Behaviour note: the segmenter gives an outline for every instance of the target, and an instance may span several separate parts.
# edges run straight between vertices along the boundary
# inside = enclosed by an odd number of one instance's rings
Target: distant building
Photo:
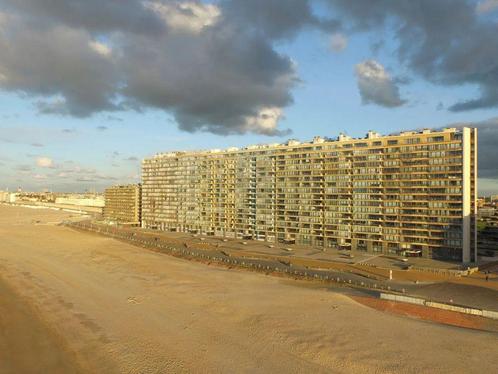
[[[27,203],[35,203],[39,202],[48,203],[53,203],[55,200],[55,196],[53,193],[49,192],[17,192],[17,198],[18,202]]]
[[[335,141],[317,137],[311,142],[301,143],[294,140],[281,144],[192,152],[172,152],[143,160],[142,227],[172,231],[199,232],[205,234],[309,245],[388,254],[418,254],[424,257],[457,260],[467,263],[475,261],[477,256],[476,236],[477,192],[477,130],[472,128],[452,129],[440,131],[405,132],[396,135],[382,136],[370,131],[365,138],[355,139],[341,134]]]
[[[119,185],[110,187],[106,189],[104,195],[105,201],[104,212],[104,217],[108,220],[114,221],[122,223],[139,225],[141,220],[141,184],[130,184],[128,185]]]
[[[498,202],[498,195],[491,195],[490,198],[491,202]]]
[[[9,203],[15,203],[17,198],[16,193],[5,191],[0,191],[0,202]]]
[[[484,207],[486,203],[486,199],[481,197],[477,199],[477,207],[479,208]]]
[[[55,203],[61,205],[72,205],[84,207],[104,207],[105,202],[102,196],[96,197],[58,197],[55,199]]]
[[[4,191],[0,191],[0,202],[7,202],[7,201],[9,194],[9,193]]]
[[[492,217],[495,215],[496,209],[493,207],[484,207],[478,209],[478,218],[487,218]]]

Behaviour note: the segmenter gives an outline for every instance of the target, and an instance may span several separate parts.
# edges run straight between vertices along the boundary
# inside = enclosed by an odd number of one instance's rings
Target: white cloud
[[[47,157],[38,157],[36,160],[36,165],[40,167],[46,168],[50,168],[53,167],[53,160]]]
[[[46,175],[38,174],[34,174],[33,177],[33,179],[38,180],[43,180],[47,179],[47,176]]]
[[[105,44],[102,43],[97,41],[90,41],[89,43],[89,47],[100,55],[107,58],[108,57],[112,56],[112,51],[110,47]]]
[[[397,86],[383,66],[375,60],[367,60],[358,64],[357,64],[355,69],[358,86],[363,103],[367,104],[371,103],[386,107],[397,107],[403,105],[406,101],[400,98],[399,90]]]
[[[347,47],[348,43],[348,39],[344,34],[338,33],[336,33],[331,36],[330,43],[330,48],[335,52],[340,52],[342,51]]]
[[[257,133],[266,134],[271,134],[275,132],[277,128],[279,120],[280,120],[283,114],[282,109],[277,107],[265,107],[260,110],[256,115],[246,117],[246,127],[248,131],[253,131]]]
[[[177,2],[170,4],[155,2],[147,2],[145,3],[148,8],[159,14],[168,26],[177,31],[180,31],[194,33],[200,33],[204,28],[215,24],[221,14],[221,10],[218,6],[211,4],[204,4],[186,1],[181,3]]]
[[[476,10],[478,14],[488,13],[498,9],[498,0],[486,0],[478,3],[476,7]]]

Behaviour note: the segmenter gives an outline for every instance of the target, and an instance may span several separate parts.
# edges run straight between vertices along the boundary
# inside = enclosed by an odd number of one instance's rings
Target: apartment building
[[[10,203],[14,203],[16,202],[17,194],[12,192],[6,191],[0,191],[0,202]]]
[[[375,253],[419,255],[430,258],[458,260],[467,263],[475,260],[476,252],[477,130],[472,128],[450,129],[439,131],[404,132],[396,135],[381,136],[371,130],[365,138],[355,139],[342,135],[333,140],[315,137],[312,142],[301,143],[292,139],[285,144],[262,145],[236,149],[165,153],[143,160],[142,227],[172,231],[197,232],[202,234],[292,243]]]
[[[104,194],[105,203],[103,211],[104,218],[126,224],[139,225],[141,221],[141,184],[130,184],[128,185],[118,185],[107,188]]]

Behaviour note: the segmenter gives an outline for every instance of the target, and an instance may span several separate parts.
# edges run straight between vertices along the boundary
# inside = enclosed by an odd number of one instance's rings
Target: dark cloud
[[[269,135],[286,134],[278,126],[287,106],[293,103],[292,92],[299,79],[292,59],[275,49],[278,42],[291,39],[306,28],[347,35],[359,31],[370,31],[377,41],[385,30],[393,31],[399,44],[395,51],[401,63],[411,73],[436,84],[449,86],[476,85],[482,96],[455,103],[447,108],[454,111],[496,107],[498,103],[498,29],[492,18],[477,13],[475,1],[457,0],[250,0],[220,0],[216,2],[204,2],[200,0],[0,0],[0,8],[4,14],[0,28],[0,88],[32,98],[41,113],[86,117],[100,112],[157,109],[171,113],[180,128],[188,132],[205,131],[220,134],[228,134],[252,132]],[[404,82],[394,77],[379,90],[370,84],[359,84],[364,101],[392,107],[404,104],[397,87]],[[330,18],[318,17],[313,11],[315,5],[330,4]]]
[[[77,131],[74,129],[62,129],[62,132],[67,134],[71,133],[75,133]]]
[[[386,26],[395,33],[395,37],[399,42],[397,54],[401,62],[406,65],[419,75],[433,83],[451,86],[460,86],[466,84],[476,85],[480,89],[481,97],[456,103],[449,107],[450,112],[494,107],[498,106],[498,28],[497,24],[490,18],[482,17],[476,12],[476,2],[464,0],[399,0],[395,1],[385,0],[326,0],[339,15],[350,31],[383,31]]]
[[[498,117],[476,122],[455,123],[449,124],[444,127],[453,127],[457,128],[468,127],[474,127],[478,129],[478,173],[479,178],[498,179],[498,167],[497,163],[498,157]]]
[[[142,5],[142,1],[132,0],[17,0],[1,0],[0,3],[13,12],[28,17],[33,21],[44,24],[61,23],[70,27],[85,29],[98,34],[114,31],[126,31],[151,34],[164,30],[164,25],[156,14],[150,9]]]
[[[23,19],[19,20],[14,21],[8,21],[6,27],[8,32],[0,33],[0,71],[3,77],[0,81],[0,86],[3,90],[18,92],[37,97],[50,97],[36,103],[39,111],[48,114],[59,114],[85,117],[97,111],[117,109],[112,99],[116,93],[117,73],[110,58],[104,55],[92,46],[92,37],[87,31],[54,24],[50,27],[39,26]]]
[[[44,147],[44,145],[40,143],[38,143],[34,142],[36,143],[31,143],[31,146],[34,147]]]
[[[162,44],[166,50],[175,50],[174,54],[158,53],[154,45],[150,45],[150,50],[144,51],[144,41],[129,39],[125,48],[127,59],[123,62],[129,79],[125,94],[151,107],[171,109],[181,129],[191,132],[202,130],[221,134],[246,132],[251,131],[270,135],[276,133],[276,127],[281,114],[279,110],[293,101],[289,91],[295,84],[294,68],[289,58],[280,56],[262,39],[240,34],[235,30],[225,29],[205,33],[200,36],[164,37]],[[273,118],[264,117],[273,114]]]
[[[104,126],[98,126],[95,128],[99,131],[103,131],[108,130],[108,127]]]
[[[340,22],[334,19],[321,19],[314,14],[312,10],[312,1],[308,0],[223,0],[222,5],[224,13],[224,17],[231,22],[237,24],[254,33],[259,34],[267,38],[274,39],[291,38],[304,28],[309,27],[313,27],[329,31],[334,31],[339,28]]]
[[[134,156],[131,156],[129,157],[124,160],[129,161],[135,162],[139,160],[138,158]]]
[[[270,135],[284,134],[277,128],[285,107],[292,103],[291,91],[297,81],[295,68],[290,58],[279,53],[273,47],[272,40],[292,35],[307,24],[330,29],[330,22],[318,19],[311,13],[309,1],[292,0],[293,6],[286,1],[269,1],[243,2],[234,0],[221,2],[218,6],[195,0],[185,1],[92,0],[88,1],[66,0],[0,0],[7,12],[6,21],[0,30],[0,55],[1,89],[18,92],[38,99],[36,106],[41,113],[85,117],[101,111],[160,109],[172,113],[179,127],[187,132],[206,131],[221,134],[253,132]],[[269,13],[258,8],[263,6]]]
[[[363,103],[367,104],[371,103],[390,108],[403,105],[406,101],[401,99],[398,87],[395,80],[391,78],[382,65],[373,60],[368,60],[356,65],[356,72],[357,82],[361,98]]]
[[[498,117],[472,124],[474,126],[478,128],[478,172],[480,178],[487,178],[498,179],[498,167],[497,163],[498,157]]]
[[[479,109],[489,108],[498,106],[498,88],[494,87],[481,86],[481,97],[457,103],[449,107],[449,111],[458,112]],[[498,68],[497,70],[491,73],[498,78]],[[498,84],[498,79],[494,77],[495,83],[493,84]]]

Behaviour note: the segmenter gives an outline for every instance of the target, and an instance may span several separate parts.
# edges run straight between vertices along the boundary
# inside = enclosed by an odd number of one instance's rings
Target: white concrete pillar
[[[478,137],[477,135],[478,129],[474,127],[473,131],[474,139],[474,171],[473,169],[474,175],[474,197],[473,195],[474,203],[474,208],[472,220],[474,224],[474,248],[473,246],[474,254],[474,259],[477,264],[477,209],[478,187],[478,147]]]
[[[466,127],[462,129],[463,133],[462,142],[463,151],[462,184],[462,194],[463,192],[462,201],[463,201],[462,208],[462,228],[463,232],[462,239],[462,263],[470,263],[470,243],[471,239],[470,235],[471,231],[471,167],[471,129]]]

